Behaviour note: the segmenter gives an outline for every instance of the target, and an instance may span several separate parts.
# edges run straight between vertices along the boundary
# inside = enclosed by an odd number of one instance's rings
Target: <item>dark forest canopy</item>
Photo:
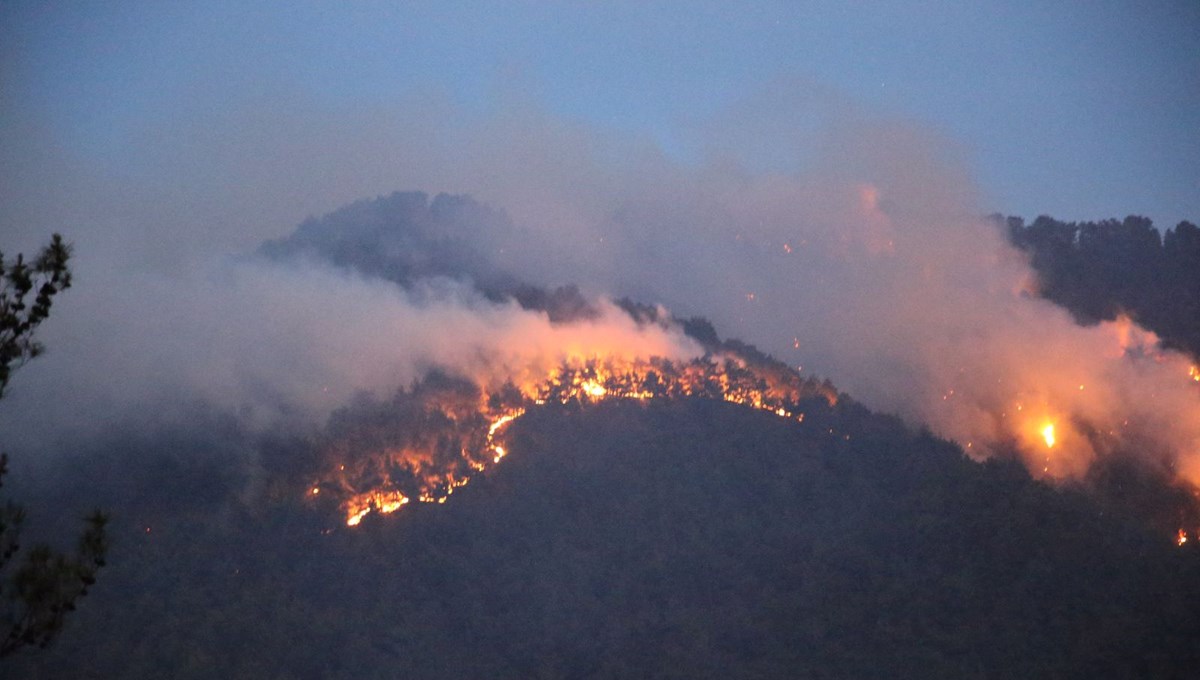
[[[1020,217],[1009,217],[1003,220],[1012,244],[1030,253],[1032,265],[1038,274],[1041,295],[1070,310],[1080,322],[1089,323],[1111,319],[1122,313],[1157,333],[1167,346],[1182,349],[1200,358],[1200,227],[1185,221],[1161,234],[1147,217],[1129,216],[1123,220],[1109,219],[1096,222],[1065,222],[1041,215],[1029,225]]]

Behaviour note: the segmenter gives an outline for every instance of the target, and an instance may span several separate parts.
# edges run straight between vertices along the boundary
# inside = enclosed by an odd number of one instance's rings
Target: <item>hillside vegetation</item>
[[[803,425],[711,399],[544,407],[513,424],[511,458],[443,505],[417,506],[346,530],[335,517],[291,497],[260,503],[242,502],[244,483],[230,483],[227,494],[190,494],[161,507],[146,496],[114,508],[119,526],[108,580],[54,648],[18,660],[16,677],[288,678],[293,677],[915,677],[1190,677],[1198,659],[1200,551],[1084,493],[1034,482],[1016,463],[968,461],[957,448],[850,403],[822,409],[813,404]],[[173,483],[178,490],[212,476],[162,464],[140,484]]]

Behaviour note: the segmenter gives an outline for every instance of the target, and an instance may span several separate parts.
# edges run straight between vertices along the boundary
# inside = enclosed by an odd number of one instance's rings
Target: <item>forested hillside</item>
[[[1015,462],[969,462],[958,448],[844,401],[835,407],[810,406],[802,424],[717,401],[695,398],[668,402],[546,406],[513,424],[510,459],[443,505],[419,505],[389,517],[370,516],[356,530],[294,494],[247,501],[251,481],[206,472],[196,455],[161,450],[137,480],[111,499],[117,527],[111,573],[54,648],[17,659],[14,678],[546,677],[911,677],[1190,677],[1200,658],[1196,602],[1200,594],[1200,552],[1140,519],[1076,490],[1037,483]],[[258,442],[268,466],[295,465],[303,441]],[[98,484],[112,482],[111,451],[93,453],[88,473]],[[209,443],[215,449],[235,445],[239,435],[229,429]],[[152,491],[160,485],[171,491],[170,501]]]

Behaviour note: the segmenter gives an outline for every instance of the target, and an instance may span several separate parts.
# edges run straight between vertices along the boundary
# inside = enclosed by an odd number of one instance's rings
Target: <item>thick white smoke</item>
[[[356,198],[403,189],[468,193],[509,214],[517,228],[510,243],[488,243],[483,250],[499,265],[539,285],[579,284],[589,290],[665,304],[677,314],[708,316],[724,336],[744,338],[785,361],[824,376],[871,407],[901,414],[979,452],[1014,443],[1050,474],[1070,474],[1117,443],[1165,457],[1198,479],[1200,397],[1182,356],[1123,352],[1112,327],[1078,328],[1063,311],[1033,296],[1029,266],[980,215],[991,211],[971,179],[964,151],[920,126],[874,121],[814,96],[802,101],[820,112],[775,110],[775,157],[796,153],[793,168],[775,160],[767,171],[737,145],[738,113],[704,129],[702,161],[676,162],[645,141],[588,129],[518,106],[476,119],[446,107],[407,102],[396,111],[338,115],[311,102],[246,101],[217,116],[183,115],[147,127],[147,139],[133,141],[144,161],[114,179],[106,169],[74,165],[67,187],[31,189],[18,197],[25,245],[31,229],[60,229],[78,243],[79,285],[65,296],[44,331],[51,354],[22,369],[0,413],[10,437],[106,420],[113,405],[190,392],[255,416],[286,404],[309,411],[328,410],[356,390],[399,386],[435,363],[492,365],[503,370],[574,342],[592,342],[599,328],[578,327],[559,338],[540,316],[481,302],[452,287],[413,298],[388,286],[329,273],[195,265],[288,232],[307,214],[325,212]],[[675,338],[651,337],[624,326],[601,342],[665,354],[695,351]],[[36,167],[38,144],[26,140],[20,161]],[[1040,432],[1054,423],[1057,445],[1047,449]],[[806,122],[791,134],[784,123],[792,116]],[[814,133],[812,120],[830,121]]]
[[[1021,254],[1008,245],[997,225],[981,218],[983,208],[954,149],[918,127],[863,123],[832,130],[815,164],[795,175],[755,174],[726,166],[676,174],[673,183],[651,173],[593,226],[601,244],[578,250],[577,272],[599,257],[598,280],[623,292],[650,294],[676,308],[711,315],[721,331],[749,339],[777,356],[833,378],[840,387],[873,408],[896,412],[960,443],[976,456],[1015,445],[1035,472],[1061,477],[1084,472],[1095,457],[1119,449],[1169,464],[1191,481],[1200,481],[1200,390],[1189,377],[1189,359],[1177,353],[1160,351],[1128,320],[1086,328],[1075,324],[1065,310],[1034,296],[1034,274]]]
[[[608,354],[685,359],[699,355],[700,346],[678,330],[639,324],[609,302],[596,300],[597,317],[553,325],[545,313],[521,309],[515,302],[493,303],[460,282],[434,278],[406,291],[386,281],[364,278],[315,261],[281,264],[256,260],[226,260],[173,275],[83,271],[75,274],[85,282],[62,297],[54,312],[63,319],[46,327],[40,338],[52,351],[21,368],[11,385],[0,420],[10,446],[69,445],[99,433],[106,425],[139,427],[187,417],[187,409],[201,402],[240,416],[247,425],[315,424],[363,390],[383,397],[436,369],[463,374],[494,388],[505,381],[544,376],[564,361]]]

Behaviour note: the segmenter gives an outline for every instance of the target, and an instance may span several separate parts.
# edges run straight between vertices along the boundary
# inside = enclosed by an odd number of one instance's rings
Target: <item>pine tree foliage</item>
[[[86,596],[99,568],[104,566],[107,547],[106,529],[107,515],[97,510],[88,515],[74,555],[68,555],[41,543],[22,552],[21,535],[26,513],[20,505],[10,500],[0,505],[0,658],[8,656],[25,647],[49,645],[62,629],[66,615],[75,609],[79,598]],[[0,398],[4,393],[12,371],[40,353],[43,348],[34,337],[34,331],[49,315],[53,298],[71,285],[71,274],[67,264],[72,250],[59,234],[54,234],[50,243],[28,264],[20,253],[10,262],[0,252]],[[8,456],[0,452],[0,491],[7,471]]]

